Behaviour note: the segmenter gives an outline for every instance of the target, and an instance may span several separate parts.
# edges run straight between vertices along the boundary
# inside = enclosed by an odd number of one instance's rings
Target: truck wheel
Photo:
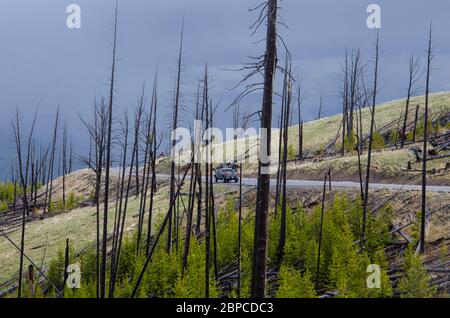
[[[236,178],[234,180],[236,184],[238,182],[238,178]]]
[[[215,177],[215,183],[219,182],[218,181],[217,177],[216,179]]]

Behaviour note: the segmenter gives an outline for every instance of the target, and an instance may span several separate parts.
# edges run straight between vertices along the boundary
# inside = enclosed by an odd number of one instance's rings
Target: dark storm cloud
[[[47,141],[54,111],[59,103],[78,147],[82,148],[81,142],[86,136],[77,115],[89,116],[94,94],[98,96],[106,94],[111,54],[113,10],[114,0],[20,0],[0,0],[0,107],[4,110],[0,119],[0,145],[10,143],[10,122],[14,108],[18,105],[26,121],[40,103],[38,137]],[[381,43],[382,47],[380,102],[404,96],[408,57],[414,53],[423,58],[429,23],[433,19],[435,56],[432,83],[433,91],[450,90],[450,45],[448,38],[450,4],[448,0],[421,1],[401,0],[283,0],[280,13],[288,28],[280,27],[281,34],[292,52],[296,69],[304,85],[305,105],[304,114],[307,120],[315,117],[320,93],[324,94],[326,115],[339,112],[339,69],[345,49],[361,48],[364,60],[371,62],[375,32],[366,28],[366,6],[371,3],[378,3],[382,9]],[[222,70],[236,67],[249,60],[248,56],[258,56],[263,53],[264,43],[252,44],[264,36],[263,30],[250,39],[249,26],[257,15],[247,10],[261,1],[229,0],[120,0],[119,5],[119,34],[117,86],[115,108],[117,113],[135,104],[143,82],[150,89],[156,67],[159,73],[160,105],[168,114],[174,84],[175,66],[181,21],[185,20],[185,40],[183,86],[185,108],[192,106],[196,80],[200,77],[205,63],[209,65],[213,82],[212,96],[215,102],[221,102],[221,112],[240,91],[229,91],[240,80],[240,74]],[[80,5],[82,12],[82,29],[70,31],[66,26],[66,7],[72,3]],[[256,94],[242,102],[242,107],[250,111],[260,106],[261,96]],[[217,117],[219,127],[225,127],[231,123],[229,114]],[[188,125],[193,113],[186,110],[183,124]],[[2,160],[0,164],[5,166],[8,160]]]

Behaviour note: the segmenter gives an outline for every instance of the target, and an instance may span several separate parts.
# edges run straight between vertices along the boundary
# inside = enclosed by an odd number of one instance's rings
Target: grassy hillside
[[[304,148],[313,151],[323,148],[331,139],[335,138],[342,120],[342,115],[337,115],[310,122],[304,124]],[[381,127],[399,118],[400,113],[404,112],[405,104],[405,99],[400,99],[377,105],[376,108],[375,119],[376,127]],[[450,92],[431,94],[429,101],[430,103],[430,118],[435,118],[443,114],[450,112]],[[369,107],[362,110],[362,120],[363,131],[368,131],[370,123],[370,115],[371,113]],[[420,113],[423,114],[424,100],[424,96],[418,96],[411,99],[411,109],[416,105],[420,105]],[[296,141],[298,137],[298,126],[294,126],[289,129],[289,140]],[[278,147],[278,139],[271,145]],[[297,146],[294,141],[293,146],[297,151]],[[279,138],[277,133],[275,137]],[[410,109],[410,113],[414,111]]]
[[[309,122],[304,124],[304,135],[303,144],[304,150],[312,153],[321,150],[340,134],[342,118],[341,114],[336,115]],[[376,127],[382,127],[398,119],[405,108],[405,99],[400,99],[377,105],[376,108],[375,123]],[[431,120],[450,112],[450,92],[443,92],[430,95],[429,113]],[[239,139],[237,141],[237,152],[242,156],[247,156],[246,161],[250,167],[257,162],[258,142],[257,135],[252,137]],[[222,161],[232,161],[234,157],[234,149],[235,145],[233,141],[222,143],[214,144],[214,153],[218,155],[218,158],[226,158]],[[298,125],[294,125],[289,128],[289,145],[294,154],[298,154]],[[276,163],[278,159],[277,148],[278,150],[279,133],[279,129],[273,129],[271,146],[272,148],[272,163]],[[424,100],[424,96],[418,96],[411,99],[410,115],[414,112],[416,105],[420,105],[420,115],[423,114]],[[371,112],[369,108],[362,109],[362,117],[363,133],[369,131],[370,117]],[[166,171],[169,166],[170,158],[166,157],[159,160],[159,171]],[[181,155],[182,160],[188,163],[190,155],[187,153]]]
[[[36,219],[26,225],[25,253],[39,266],[42,262],[45,268],[49,260],[55,257],[60,249],[64,248],[66,239],[69,239],[74,250],[78,252],[89,246],[94,245],[96,238],[96,211],[95,206],[75,209],[70,211],[50,214],[48,217],[41,219]],[[0,234],[0,262],[1,266],[0,275],[0,285],[16,275],[18,269],[19,251],[13,247],[9,241]],[[168,197],[169,189],[168,184],[164,181],[159,184],[158,191],[155,195],[154,199],[156,203],[154,207],[153,215],[154,219],[153,226],[158,225],[159,218],[167,212],[169,201]],[[132,196],[129,200],[126,219],[126,226],[125,231],[130,232],[136,229],[138,220],[138,212],[140,201],[138,196]],[[112,235],[114,219],[115,207],[112,203],[109,212],[108,227]],[[20,240],[21,229],[17,229],[8,235],[17,244]],[[216,196],[230,190],[222,185],[215,185],[215,190]],[[84,184],[89,184],[89,179],[78,181],[77,186],[81,189],[87,188]],[[189,184],[187,183],[183,189],[187,191]],[[147,224],[147,213],[143,224]],[[186,205],[187,203],[187,197],[183,198]],[[24,260],[27,267],[29,262]],[[73,174],[80,174],[76,172]]]

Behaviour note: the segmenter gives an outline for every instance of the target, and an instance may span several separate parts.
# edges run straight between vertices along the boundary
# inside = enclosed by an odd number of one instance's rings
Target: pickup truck
[[[214,174],[215,180],[215,182],[218,182],[219,180],[223,180],[225,184],[226,183],[231,182],[229,181],[234,180],[234,182],[238,182],[239,180],[239,174],[237,171],[237,170],[230,168],[220,168],[216,170]]]

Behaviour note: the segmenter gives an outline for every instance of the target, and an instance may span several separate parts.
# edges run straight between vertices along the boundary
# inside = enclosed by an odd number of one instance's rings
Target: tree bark
[[[368,206],[368,198],[369,190],[370,174],[371,162],[372,148],[374,127],[375,117],[375,111],[377,91],[378,74],[379,52],[379,32],[377,31],[375,64],[374,81],[372,107],[370,127],[369,138],[368,154],[365,183],[364,199],[363,206],[362,232],[361,242],[363,245],[366,237],[366,225]]]
[[[420,246],[419,250],[421,254],[425,254],[425,243],[426,211],[426,193],[427,181],[426,176],[427,170],[427,154],[428,132],[428,112],[429,100],[430,82],[432,55],[432,25],[430,25],[429,38],[428,48],[427,55],[427,64],[426,87],[425,101],[424,120],[424,139],[423,143],[422,174],[422,191],[421,214],[420,239]]]
[[[266,285],[267,251],[267,239],[268,237],[267,228],[269,201],[270,175],[268,169],[270,169],[272,114],[274,79],[276,70],[277,54],[277,13],[278,9],[277,4],[278,0],[268,0],[266,50],[264,64],[264,85],[263,100],[261,112],[261,128],[266,130],[266,140],[261,141],[260,146],[260,156],[267,148],[268,162],[263,162],[259,157],[258,178],[258,184],[255,220],[254,241],[252,264],[251,298],[261,298],[265,297]]]

